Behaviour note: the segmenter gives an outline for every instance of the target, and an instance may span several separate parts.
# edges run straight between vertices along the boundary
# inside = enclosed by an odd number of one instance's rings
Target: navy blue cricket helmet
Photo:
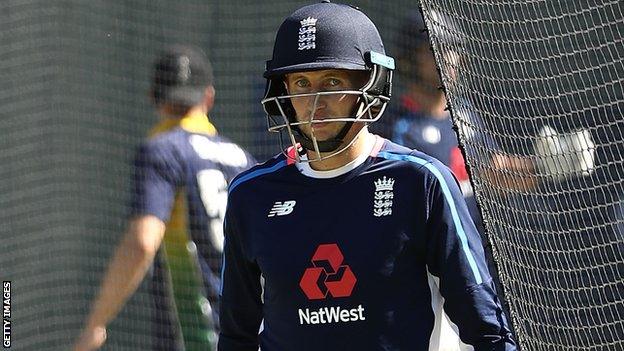
[[[391,57],[386,56],[383,43],[375,24],[359,9],[351,6],[325,1],[300,8],[286,18],[279,28],[276,36],[272,59],[267,61],[264,76],[267,80],[265,96],[262,101],[268,120],[269,132],[288,132],[288,138],[295,148],[300,144],[304,149],[313,150],[317,153],[333,153],[329,157],[346,149],[343,139],[352,126],[354,122],[374,122],[380,118],[390,99],[394,61]],[[347,123],[334,139],[319,141],[313,135],[305,135],[298,126],[307,123],[311,124],[315,123],[311,116],[309,121],[297,121],[291,99],[307,95],[318,97],[330,94],[349,94],[358,96],[358,101],[351,116],[331,119]],[[305,94],[288,95],[284,79],[287,73],[330,69],[352,70],[369,72],[369,78],[366,84],[356,90],[346,90]]]

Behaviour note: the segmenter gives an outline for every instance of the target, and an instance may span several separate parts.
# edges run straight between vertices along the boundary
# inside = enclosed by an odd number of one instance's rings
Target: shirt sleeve
[[[517,350],[496,293],[492,279],[488,271],[481,239],[470,216],[465,202],[456,181],[449,170],[439,162],[426,164],[429,171],[426,183],[428,197],[427,202],[428,209],[427,230],[427,266],[430,273],[439,279],[439,290],[444,299],[444,309],[453,323],[457,325],[460,337],[464,343],[472,345],[476,351],[487,350]]]
[[[132,197],[132,215],[153,215],[165,222],[169,219],[175,195],[176,188],[181,184],[182,172],[182,168],[174,152],[164,145],[147,142],[140,146],[137,152],[134,163],[134,185]]]
[[[236,221],[237,216],[232,215],[234,204],[229,203],[226,214],[224,228],[225,241],[224,248],[221,294],[220,319],[221,327],[218,345],[218,351],[257,351],[259,347],[259,330],[262,319],[262,302],[261,297],[262,291],[260,270],[256,263],[249,259],[245,252],[239,225]]]

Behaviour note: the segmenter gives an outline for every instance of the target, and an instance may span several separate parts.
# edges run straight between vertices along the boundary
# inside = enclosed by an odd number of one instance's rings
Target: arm
[[[532,191],[542,182],[560,181],[567,178],[591,174],[595,169],[595,145],[590,130],[584,129],[562,133],[549,126],[543,126],[532,141],[533,156],[512,155],[504,153],[495,146],[490,148],[497,151],[491,157],[492,166],[483,173],[489,183],[502,190]]]
[[[516,350],[515,346],[486,265],[481,239],[471,219],[457,183],[447,168],[437,162],[426,166],[431,171],[426,182],[428,211],[427,230],[427,267],[430,273],[439,279],[439,290],[445,300],[444,308],[451,320],[459,327],[459,334],[462,341],[473,346],[476,351],[485,350]]]
[[[144,277],[156,254],[164,236],[165,224],[155,216],[147,215],[135,219],[130,223],[129,228],[116,250],[104,278],[99,292],[90,313],[83,331],[74,347],[74,351],[93,350],[102,346],[106,338],[106,326],[118,313],[129,297],[134,293]]]
[[[221,294],[220,319],[221,327],[218,347],[218,351],[257,351],[259,347],[258,333],[262,319],[262,299],[261,274],[258,266],[245,255],[244,248],[235,221],[230,214],[233,206],[229,203],[225,223],[225,235],[224,258]]]
[[[528,157],[516,155],[510,155],[499,152],[492,155],[492,168],[486,169],[483,174],[488,182],[496,188],[505,191],[509,190],[526,191],[532,191],[537,187],[538,181],[536,174],[534,161]]]
[[[135,161],[134,190],[132,198],[132,211],[135,217],[129,224],[128,229],[117,248],[105,274],[100,290],[93,305],[82,333],[76,343],[74,351],[93,350],[102,346],[106,338],[106,326],[116,316],[127,300],[135,291],[147,272],[164,237],[165,224],[170,214],[177,184],[181,174],[180,167],[170,149],[151,143],[145,143],[139,148]]]

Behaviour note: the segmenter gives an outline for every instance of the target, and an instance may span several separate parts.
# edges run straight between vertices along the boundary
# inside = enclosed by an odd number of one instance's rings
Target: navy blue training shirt
[[[226,216],[223,278],[222,285],[219,351],[264,350],[436,350],[440,331],[440,321],[446,313],[457,328],[462,341],[478,350],[516,350],[485,263],[481,240],[471,219],[456,181],[448,169],[434,158],[375,136],[376,142],[369,153],[337,170],[326,172],[313,171],[306,163],[294,164],[284,156],[280,155],[237,176],[230,185]]]
[[[182,231],[197,245],[204,282],[209,298],[216,297],[220,282],[221,254],[223,243],[223,221],[227,198],[227,188],[229,183],[235,176],[255,163],[253,157],[228,139],[216,134],[216,130],[204,114],[190,114],[178,120],[171,119],[165,120],[155,127],[150,138],[140,145],[135,160],[134,191],[132,195],[132,212],[133,216],[154,215],[167,224],[167,231],[174,229]]]

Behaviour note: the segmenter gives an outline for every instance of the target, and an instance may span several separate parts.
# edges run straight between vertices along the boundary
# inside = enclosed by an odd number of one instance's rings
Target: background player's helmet
[[[414,10],[408,14],[399,30],[397,34],[397,60],[401,70],[399,75],[404,76],[415,82],[420,80],[418,72],[418,61],[414,57],[414,53],[422,47],[430,47],[429,37],[426,31],[425,23],[420,10]]]
[[[331,153],[330,157],[346,149],[350,145],[343,145],[343,139],[352,126],[354,122],[373,122],[379,119],[389,102],[391,93],[392,71],[394,67],[394,60],[386,55],[378,30],[370,19],[357,8],[340,4],[335,4],[324,2],[303,7],[291,14],[281,25],[277,32],[272,60],[267,61],[264,76],[267,80],[265,97],[262,101],[268,120],[269,131],[284,133],[296,149],[299,143],[304,149],[327,153]],[[348,122],[335,138],[322,141],[316,140],[314,134],[307,136],[301,132],[299,125],[317,123],[312,120],[313,110],[309,120],[297,122],[291,99],[307,96],[313,96],[316,104],[321,96],[334,94],[350,94],[359,96],[351,116],[332,116],[331,120]],[[284,80],[285,74],[304,71],[323,70],[327,69],[341,69],[370,72],[368,82],[356,90],[348,90],[304,94],[288,95]]]
[[[420,10],[414,10],[407,15],[397,34],[396,43],[398,43],[397,50],[397,60],[400,67],[400,75],[407,78],[412,82],[419,82],[422,78],[419,74],[419,68],[422,63],[417,58],[416,52],[423,49],[431,50],[430,35],[439,44],[440,54],[445,55],[453,54],[449,51],[458,50],[464,43],[461,33],[453,19],[449,16],[433,10],[428,14],[431,21],[428,30],[422,14]],[[433,59],[433,52],[430,57]]]
[[[199,49],[191,46],[179,45],[175,45],[164,50],[159,56],[154,64],[153,73],[152,92],[155,103],[159,105],[168,103],[180,106],[189,107],[193,106],[201,102],[204,97],[206,87],[212,85],[213,79],[212,68],[204,53]]]

